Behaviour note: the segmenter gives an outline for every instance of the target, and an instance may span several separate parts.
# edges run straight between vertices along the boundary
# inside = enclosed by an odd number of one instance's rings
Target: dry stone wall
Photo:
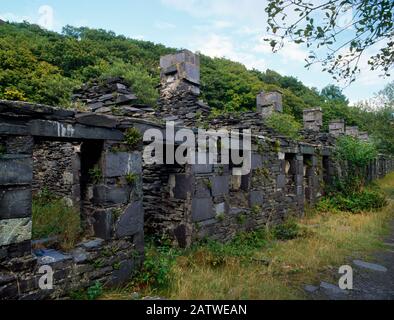
[[[336,163],[332,154],[337,137],[346,134],[344,121],[337,121],[330,125],[330,133],[319,133],[322,124],[321,111],[317,108],[305,111],[305,125],[301,141],[292,141],[278,134],[266,126],[264,120],[270,113],[283,111],[282,98],[279,92],[258,94],[256,111],[245,112],[241,115],[221,115],[214,118],[208,116],[210,108],[200,100],[200,58],[187,50],[161,58],[160,98],[156,109],[138,104],[138,100],[122,78],[94,80],[75,93],[74,100],[85,112],[57,109],[41,105],[18,102],[0,101],[0,299],[36,299],[61,298],[73,291],[89,287],[97,281],[105,285],[118,285],[131,278],[143,261],[145,232],[156,237],[170,238],[175,246],[188,247],[193,243],[207,238],[223,241],[231,240],[237,233],[283,222],[290,215],[302,216],[306,205],[313,205],[325,193],[325,185],[330,184],[334,177],[346,174],[346,163]],[[153,127],[165,135],[166,128],[162,125],[167,121],[175,122],[175,131],[185,128],[202,128],[236,130],[249,129],[252,137],[251,172],[241,175],[235,171],[236,165],[232,163],[172,165],[166,164],[147,164],[142,157],[141,145],[132,148],[125,143],[125,129],[134,128],[142,134]],[[84,233],[80,243],[70,252],[61,252],[41,241],[41,249],[32,248],[32,194],[46,187],[57,195],[67,199],[80,209]],[[378,159],[370,163],[365,173],[369,180],[381,177],[394,169],[394,159],[381,154]],[[38,288],[39,268],[44,265],[52,266],[56,285],[53,290],[42,290]],[[358,136],[357,131],[347,128],[347,134]],[[163,140],[166,149],[174,142]]]
[[[73,291],[89,287],[97,281],[108,286],[118,285],[128,280],[142,263],[144,250],[144,215],[142,203],[142,170],[141,149],[131,148],[123,142],[124,136],[123,132],[128,126],[123,123],[123,129],[119,128],[122,119],[112,116],[61,110],[45,106],[18,102],[0,101],[0,212],[0,299],[53,299],[63,297]],[[67,252],[56,250],[56,242],[53,248],[46,239],[38,241],[32,239],[32,190],[41,190],[45,186],[55,194],[77,200],[73,204],[79,206],[84,229],[81,241],[75,248]],[[44,290],[39,288],[40,266],[50,266],[54,274],[54,289]],[[92,168],[98,175],[93,180],[90,172]]]

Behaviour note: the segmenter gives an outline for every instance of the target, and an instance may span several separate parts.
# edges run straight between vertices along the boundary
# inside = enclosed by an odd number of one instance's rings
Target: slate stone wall
[[[32,299],[61,298],[73,291],[89,287],[97,281],[105,285],[117,285],[129,279],[142,262],[144,250],[144,227],[149,234],[171,239],[176,246],[185,247],[205,238],[228,241],[240,232],[282,222],[290,215],[302,216],[305,205],[313,205],[324,194],[325,186],[331,183],[334,177],[346,175],[346,163],[337,163],[332,155],[337,135],[344,135],[342,123],[332,128],[336,134],[320,133],[321,119],[318,110],[308,112],[305,119],[308,123],[302,133],[302,142],[291,141],[266,126],[264,122],[264,115],[282,110],[282,100],[279,93],[261,93],[257,99],[258,105],[257,111],[246,112],[240,115],[223,115],[208,118],[209,107],[198,99],[200,91],[199,59],[189,51],[161,58],[161,93],[157,111],[139,105],[133,93],[119,77],[101,83],[95,82],[77,92],[74,98],[87,105],[90,112],[79,112],[20,102],[0,101],[0,299]],[[252,136],[252,169],[249,174],[241,176],[233,172],[234,165],[148,165],[143,163],[140,145],[133,149],[124,143],[124,130],[134,127],[142,133],[151,128],[166,130],[157,123],[173,120],[179,126],[233,130],[250,129]],[[79,201],[86,240],[67,253],[50,249],[32,250],[31,231],[32,226],[31,213],[32,189],[36,191],[46,185],[57,194]],[[366,168],[366,177],[371,180],[381,177],[394,169],[394,158],[381,155]],[[55,272],[55,288],[48,291],[38,290],[38,268],[43,265],[50,265]],[[46,241],[38,243],[41,247],[46,245]]]
[[[79,244],[75,249],[68,253],[63,253],[52,249],[36,250],[33,254],[21,256],[14,254],[13,246],[7,247],[8,251],[4,257],[0,256],[0,300],[30,300],[59,299],[72,296],[80,291],[88,288],[98,282],[105,286],[117,286],[129,280],[133,273],[141,266],[143,253],[143,239],[138,235],[133,238],[128,238],[106,242],[101,239],[93,239]],[[39,272],[41,266],[50,266],[53,271],[54,286],[52,290],[43,290],[39,288],[39,279],[44,275]],[[27,251],[31,249],[30,243],[24,243]]]
[[[68,205],[76,207],[80,206],[80,156],[79,154],[80,144],[78,143],[47,141],[36,139],[33,150],[33,194],[37,194],[45,190],[56,196],[64,199]]]
[[[123,125],[123,129],[119,128],[121,120],[116,117],[89,113],[82,114],[43,106],[17,102],[0,101],[0,299],[54,299],[68,296],[74,291],[90,287],[98,280],[104,287],[118,285],[130,279],[135,271],[142,265],[144,250],[144,215],[142,201],[142,168],[141,149],[131,148],[123,142],[123,130],[133,125]],[[81,212],[85,232],[83,236],[85,240],[68,252],[56,251],[56,240],[46,239],[32,241],[32,191],[46,187],[56,194],[80,200]],[[41,266],[50,266],[54,274],[54,290],[43,290],[39,288],[39,279],[44,275],[39,272]],[[92,178],[91,169],[95,169],[96,175]]]

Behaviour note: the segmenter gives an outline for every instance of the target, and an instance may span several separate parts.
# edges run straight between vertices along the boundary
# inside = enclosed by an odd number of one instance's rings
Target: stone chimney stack
[[[200,114],[207,114],[210,110],[209,106],[199,100],[200,90],[200,56],[187,50],[183,50],[177,53],[164,56],[160,59],[161,76],[160,91],[160,98],[158,102],[158,108],[156,116],[166,121],[174,121],[178,124],[193,125],[196,121]]]
[[[368,142],[369,140],[369,136],[368,132],[359,132],[358,138],[363,141]]]
[[[359,130],[358,126],[346,126],[346,135],[351,136],[355,138],[357,138],[359,135]]]
[[[161,81],[162,85],[169,86],[173,86],[174,90],[179,84],[185,84],[189,86],[189,90],[197,95],[201,94],[200,93],[200,56],[191,52],[187,50],[183,50],[177,53],[167,55],[160,58],[161,77]]]
[[[345,121],[342,119],[338,119],[340,120],[334,120],[330,122],[329,127],[329,133],[335,136],[336,137],[338,137],[345,134]]]
[[[257,102],[257,112],[262,115],[263,118],[267,118],[275,112],[283,113],[283,107],[282,94],[279,92],[274,92],[266,93],[262,91],[257,95],[256,104]]]
[[[321,129],[323,125],[323,113],[321,108],[315,108],[313,109],[305,109],[303,112],[304,129],[319,132]]]

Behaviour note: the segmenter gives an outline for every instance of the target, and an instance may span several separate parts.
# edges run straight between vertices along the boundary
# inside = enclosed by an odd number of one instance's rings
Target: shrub
[[[98,281],[96,281],[94,285],[88,288],[87,293],[88,299],[91,300],[95,300],[100,297],[103,293],[103,288],[102,284]]]
[[[147,247],[144,263],[142,268],[134,278],[134,283],[146,285],[162,289],[167,287],[169,285],[171,277],[171,269],[175,262],[176,257],[180,254],[178,251],[167,244],[163,244],[157,247],[153,242],[150,242]]]
[[[128,128],[124,134],[124,139],[127,145],[132,149],[136,148],[141,142],[142,140],[142,136],[140,132],[135,128]]]
[[[88,174],[89,174],[90,181],[95,184],[97,184],[101,182],[103,177],[102,174],[101,169],[97,166],[89,170]]]
[[[364,189],[364,190],[350,194],[345,195],[340,193],[332,196],[323,198],[318,205],[317,208],[320,211],[328,212],[329,211],[345,211],[355,213],[359,213],[365,211],[369,211],[376,210],[382,208],[387,205],[387,201],[385,196],[380,190]]]
[[[33,219],[32,233],[33,239],[38,239],[56,236],[58,238],[61,249],[68,250],[73,248],[79,237],[81,229],[80,213],[74,208],[67,206],[64,200],[56,198],[46,190],[45,190],[33,199],[32,212],[32,221]]]
[[[266,120],[267,127],[268,126],[276,131],[281,134],[292,139],[297,140],[300,138],[299,131],[300,131],[302,127],[300,123],[291,115],[288,114],[274,113]]]
[[[26,101],[27,100],[23,92],[22,92],[15,88],[6,88],[4,94],[2,94],[2,99],[3,97],[6,101],[7,100]]]
[[[292,218],[284,223],[279,225],[275,226],[272,231],[274,237],[279,240],[292,240],[298,238],[301,234],[301,230],[298,224]]]
[[[125,178],[126,178],[126,182],[130,185],[134,184],[135,183],[137,179],[137,175],[133,173],[128,173]]]
[[[349,136],[345,136],[338,139],[336,144],[335,155],[336,158],[341,161],[346,161],[348,168],[346,176],[342,180],[337,183],[338,190],[346,194],[350,194],[361,191],[361,190],[365,183],[364,178],[365,169],[369,162],[376,158],[377,152],[375,145],[371,143],[362,141],[356,138]]]
[[[239,257],[245,259],[249,259],[254,255],[255,251],[267,245],[267,235],[264,229],[254,231],[238,233],[233,240],[227,243],[221,243],[216,241],[208,240],[195,246],[193,250],[198,250],[202,249],[208,251],[207,259],[209,264],[213,267],[217,267],[224,264],[228,257]]]

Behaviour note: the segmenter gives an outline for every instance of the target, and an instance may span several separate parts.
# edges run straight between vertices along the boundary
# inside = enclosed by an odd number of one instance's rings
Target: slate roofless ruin
[[[144,239],[146,235],[164,236],[170,239],[174,246],[187,247],[196,241],[207,238],[228,242],[238,232],[256,229],[267,224],[279,224],[290,215],[302,215],[306,204],[312,205],[322,196],[334,177],[346,174],[344,165],[333,160],[332,151],[337,137],[347,134],[367,140],[367,134],[358,132],[358,128],[348,126],[340,119],[331,123],[329,133],[322,133],[322,111],[318,108],[304,111],[303,141],[292,141],[275,133],[265,125],[265,118],[275,112],[283,112],[282,97],[279,92],[261,93],[256,97],[256,112],[245,112],[239,117],[232,115],[222,115],[215,118],[209,117],[210,107],[200,99],[200,65],[199,56],[186,50],[161,58],[160,98],[157,109],[138,104],[136,96],[121,78],[93,81],[76,92],[73,98],[86,106],[86,113],[21,102],[0,101],[0,145],[4,151],[0,154],[0,299],[37,299],[60,298],[75,290],[88,287],[97,280],[108,286],[122,284],[131,278],[134,271],[140,267],[144,256]],[[131,129],[142,134],[152,127],[165,133],[165,121],[175,122],[175,132],[185,127],[193,128],[204,127],[214,129],[251,129],[252,135],[251,173],[244,175],[233,175],[236,164],[170,165],[143,163],[143,144],[125,144],[125,137]],[[65,199],[68,204],[76,208],[82,218],[83,238],[72,250],[65,252],[55,250],[47,239],[32,239],[32,196],[44,188]],[[394,159],[381,154],[375,161],[371,162],[365,174],[369,181],[383,176],[394,169]],[[43,265],[50,265],[54,271],[54,290],[40,290],[38,286],[39,268]],[[92,169],[99,173],[94,181],[88,176]],[[166,149],[172,141],[162,141]]]

